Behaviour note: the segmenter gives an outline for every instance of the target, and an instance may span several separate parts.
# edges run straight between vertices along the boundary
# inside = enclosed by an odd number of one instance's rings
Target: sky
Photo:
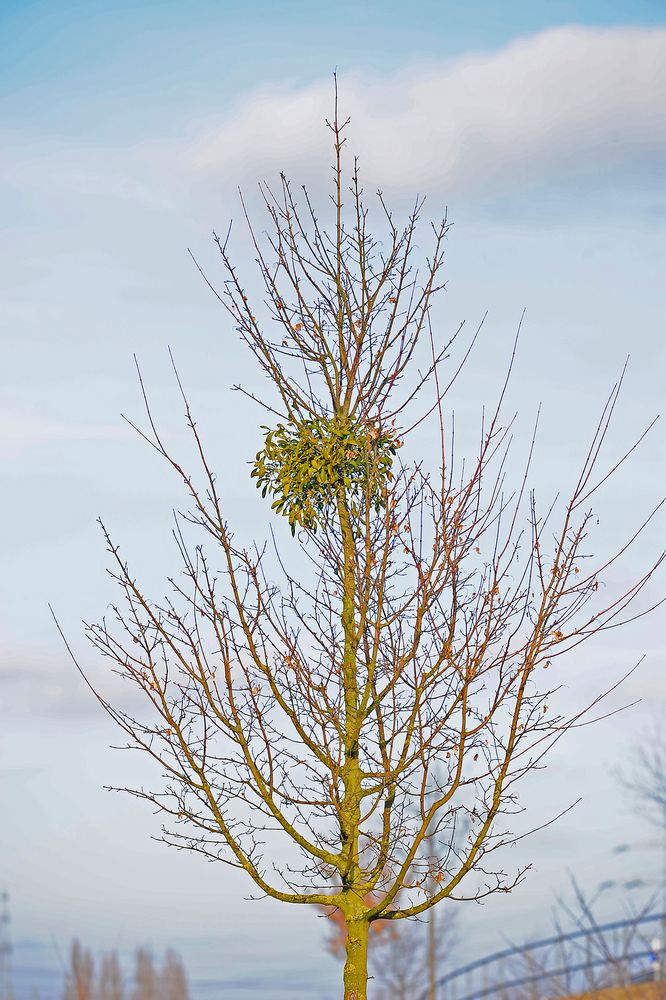
[[[247,537],[265,537],[268,516],[249,478],[247,463],[256,451],[263,416],[230,391],[233,384],[259,387],[258,376],[188,255],[190,249],[212,278],[218,268],[211,236],[234,220],[231,246],[252,290],[252,256],[239,212],[238,186],[259,218],[256,182],[285,172],[327,206],[331,144],[322,120],[331,113],[334,70],[369,202],[379,186],[398,213],[407,211],[416,193],[426,196],[425,220],[448,212],[447,286],[434,316],[444,334],[488,314],[482,339],[453,398],[462,436],[474,433],[483,402],[496,391],[522,310],[526,316],[511,387],[511,405],[520,411],[515,445],[525,448],[537,405],[544,407],[532,479],[544,499],[569,487],[601,408],[628,355],[628,370],[607,458],[610,465],[663,407],[666,372],[663,323],[666,214],[666,20],[661,2],[448,2],[163,2],[0,2],[0,475],[0,884],[10,891],[17,1000],[55,997],[63,958],[74,934],[95,949],[177,946],[194,980],[194,1000],[296,996],[319,1000],[335,996],[340,968],[321,949],[325,928],[311,913],[247,899],[252,887],[236,874],[155,843],[160,822],[141,803],[103,788],[151,779],[146,762],[110,749],[115,735],[66,655],[48,608],[49,602],[83,664],[102,685],[110,682],[85,642],[81,622],[99,619],[113,597],[97,516],[131,556],[149,591],[160,594],[177,555],[170,543],[171,511],[184,502],[178,486],[121,418],[143,419],[133,354],[138,357],[160,425],[178,450],[188,446],[167,349],[171,348],[222,478],[228,519]],[[526,781],[520,832],[540,825],[580,797],[580,803],[559,821],[515,846],[534,869],[513,895],[463,907],[466,959],[503,946],[498,926],[518,939],[547,926],[548,909],[571,869],[592,890],[601,880],[651,879],[656,863],[649,831],[609,774],[666,704],[662,609],[568,658],[562,679],[573,705],[609,685],[644,654],[643,664],[609,700],[609,709],[639,703],[560,742],[547,768]],[[596,546],[605,552],[659,501],[666,475],[663,419],[602,495]],[[623,559],[613,586],[635,577],[664,544],[662,515]],[[632,900],[618,890],[601,901],[613,916]],[[662,572],[647,595],[658,600],[666,584]],[[620,857],[612,852],[620,841],[634,846]]]

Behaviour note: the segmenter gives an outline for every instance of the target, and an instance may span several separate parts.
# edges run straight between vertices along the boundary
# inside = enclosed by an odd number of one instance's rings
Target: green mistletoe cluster
[[[294,536],[297,525],[315,532],[326,510],[335,502],[340,488],[351,501],[351,512],[358,515],[363,500],[368,498],[378,511],[383,504],[383,485],[393,479],[391,468],[399,443],[393,436],[369,423],[338,414],[331,417],[320,416],[310,419],[279,424],[275,429],[265,428],[264,447],[257,453],[251,476],[256,479],[264,497],[268,494],[274,497],[271,509],[288,518]]]

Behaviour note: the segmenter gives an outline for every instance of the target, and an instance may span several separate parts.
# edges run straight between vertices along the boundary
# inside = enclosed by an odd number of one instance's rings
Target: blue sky
[[[402,3],[341,1],[335,4],[297,2],[240,4],[220,2],[122,2],[106,3],[4,2],[0,12],[3,37],[12,40],[4,49],[0,72],[3,83],[0,107],[4,121],[21,128],[39,127],[48,134],[149,135],[178,127],[203,113],[220,112],[225,104],[262,80],[312,81],[338,68],[342,73],[360,69],[388,74],[402,65],[454,57],[471,50],[491,51],[520,36],[568,24],[655,26],[663,22],[663,7],[658,1],[642,0],[629,4],[612,0],[584,3],[573,0],[518,0],[507,5],[488,0],[471,4],[422,0],[406,9]]]
[[[186,444],[166,350],[171,345],[224,479],[228,518],[250,537],[266,531],[266,514],[247,475],[246,462],[256,449],[262,415],[241,407],[228,386],[257,377],[187,256],[189,246],[212,274],[216,273],[210,234],[238,215],[238,183],[255,209],[254,180],[285,170],[325,204],[329,149],[322,120],[330,111],[334,67],[369,193],[379,184],[399,211],[419,190],[434,217],[447,205],[451,219],[445,294],[436,321],[447,332],[488,312],[487,332],[454,402],[463,429],[494,389],[523,306],[528,314],[512,389],[523,443],[539,400],[545,409],[533,478],[545,498],[569,481],[606,394],[630,352],[613,459],[663,405],[666,371],[664,320],[666,97],[666,20],[657,2],[299,3],[4,3],[0,5],[0,350],[1,551],[0,592],[0,883],[11,890],[20,1000],[77,933],[95,947],[180,947],[194,978],[214,983],[194,997],[226,998],[280,996],[333,997],[339,968],[321,952],[322,925],[311,915],[244,900],[251,888],[240,879],[150,841],[159,825],[142,804],[105,793],[101,786],[151,776],[144,763],[108,750],[115,738],[64,655],[46,607],[51,600],[76,649],[102,684],[105,674],[83,643],[79,621],[99,618],[111,598],[96,517],[102,513],[152,590],[159,593],[176,555],[169,547],[170,511],[182,501],[179,489],[122,423],[120,412],[141,419],[132,355],[138,353],[162,425],[178,449]],[[465,913],[471,952],[498,946],[498,922],[516,938],[537,926],[570,865],[589,885],[617,876],[614,843],[647,837],[606,772],[665,701],[662,612],[598,643],[566,667],[567,698],[588,698],[646,652],[646,659],[611,707],[643,697],[643,704],[561,741],[550,766],[525,788],[525,829],[544,821],[582,794],[583,801],[558,824],[521,843],[536,869],[516,894]],[[599,548],[610,545],[633,514],[646,513],[666,478],[664,427],[660,425],[602,502]],[[625,560],[618,586],[644,565],[664,537],[664,518]],[[233,230],[238,261],[251,276],[251,254],[240,226]],[[645,873],[651,856],[637,848],[630,863]],[[268,979],[256,981],[257,954],[262,956]]]

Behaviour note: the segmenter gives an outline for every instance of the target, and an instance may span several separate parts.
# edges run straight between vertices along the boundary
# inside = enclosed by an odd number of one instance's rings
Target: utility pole
[[[427,996],[428,1000],[436,1000],[437,976],[437,950],[436,927],[436,907],[433,906],[427,913],[427,966],[428,988]],[[431,873],[431,892],[436,893],[438,887],[436,875],[437,867],[437,859],[435,854],[431,853],[429,860],[429,865]]]
[[[653,980],[662,981],[666,976],[666,801],[661,802],[661,852],[662,856],[661,889],[660,895],[662,916],[660,936],[653,939],[651,943],[653,954]]]
[[[432,907],[429,912],[428,917],[428,1000],[436,1000],[437,949],[436,930],[436,907]]]
[[[9,897],[8,892],[4,891],[0,894],[0,1000],[13,1000],[13,992],[11,968],[11,954],[12,950],[10,932]]]

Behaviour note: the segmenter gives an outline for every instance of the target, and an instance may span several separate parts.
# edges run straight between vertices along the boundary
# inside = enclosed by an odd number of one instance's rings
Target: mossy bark
[[[360,740],[363,717],[360,704],[359,671],[357,656],[359,638],[356,614],[355,544],[353,527],[343,485],[338,488],[338,510],[343,546],[342,586],[343,590],[342,623],[345,641],[342,668],[345,707],[344,722],[344,760],[341,773],[344,791],[340,812],[341,839],[346,862],[341,876],[348,893],[347,905],[343,907],[346,921],[346,959],[344,973],[344,1000],[367,1000],[367,977],[368,923],[364,914],[360,853],[361,806],[363,795],[363,778],[360,761]]]
[[[368,922],[363,919],[347,919],[346,958],[344,972],[344,1000],[367,1000],[367,987],[368,971],[367,967],[368,949]]]

